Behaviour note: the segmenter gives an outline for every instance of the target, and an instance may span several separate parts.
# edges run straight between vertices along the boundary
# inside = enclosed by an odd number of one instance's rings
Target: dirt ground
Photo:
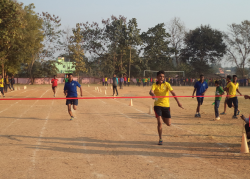
[[[172,122],[171,127],[163,125],[163,146],[158,146],[157,122],[153,115],[148,114],[150,105],[154,105],[152,99],[133,99],[133,107],[129,106],[130,99],[111,99],[79,100],[79,106],[74,113],[75,119],[70,122],[65,100],[7,101],[0,101],[0,179],[29,178],[104,178],[198,178],[223,178],[227,179],[236,178],[249,179],[250,165],[250,154],[240,154],[242,130],[243,123],[241,119],[232,119],[233,109],[227,109],[227,115],[221,116],[221,120],[214,121],[213,98],[205,98],[201,111],[202,118],[194,118],[197,103],[195,98],[183,98],[179,99],[185,109],[179,108],[174,99],[170,98]],[[7,93],[5,98],[53,97],[51,85],[30,85],[25,89]],[[149,91],[150,87],[134,87],[119,89],[119,96],[147,96]],[[104,86],[101,93],[95,92],[93,88],[97,85],[85,86],[83,88],[83,96],[104,96]],[[249,115],[250,111],[250,101],[239,97],[239,107],[242,114]],[[177,95],[192,95],[193,87],[172,87]],[[58,89],[57,97],[64,97],[62,84]],[[206,95],[214,95],[216,87],[210,87]],[[243,87],[239,89],[244,94],[249,94],[249,88]],[[107,96],[112,96],[112,91],[109,86],[107,90]],[[222,113],[224,99],[221,100],[220,111]]]

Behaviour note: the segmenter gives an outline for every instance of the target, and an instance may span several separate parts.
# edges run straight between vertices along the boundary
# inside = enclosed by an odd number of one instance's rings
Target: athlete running
[[[64,93],[66,96],[66,98],[77,98],[77,87],[81,88],[80,89],[81,97],[82,95],[82,88],[80,84],[76,81],[73,81],[73,76],[74,75],[70,74],[68,76],[69,78],[68,79],[69,81],[65,83],[64,89]],[[78,99],[66,99],[66,104],[68,107],[68,112],[71,117],[70,121],[71,120],[75,119],[74,118],[73,114],[71,110],[71,105],[73,105],[73,109],[76,110],[77,108],[78,103]]]
[[[172,125],[171,124],[171,119],[169,97],[163,98],[157,98],[157,96],[169,96],[169,91],[173,96],[177,96],[176,95],[171,86],[169,83],[164,81],[165,77],[164,71],[160,71],[158,72],[157,73],[157,82],[153,84],[149,94],[155,98],[152,99],[155,99],[154,105],[154,109],[158,124],[158,127],[159,141],[158,145],[162,145],[163,144],[162,135],[162,120],[168,126]],[[179,101],[177,97],[174,97],[177,103],[180,108],[184,109]]]

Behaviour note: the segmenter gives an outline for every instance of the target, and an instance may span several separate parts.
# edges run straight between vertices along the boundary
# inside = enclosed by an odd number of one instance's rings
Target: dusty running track
[[[134,107],[128,106],[130,99],[86,100],[79,100],[78,110],[74,112],[75,116],[75,121],[69,121],[65,100],[35,101],[0,101],[0,178],[120,178],[227,178],[248,178],[250,170],[250,154],[239,154],[242,130],[242,120],[232,119],[233,109],[227,109],[227,115],[221,117],[221,121],[213,121],[214,115],[212,103],[214,98],[205,98],[202,108],[202,118],[194,118],[196,103],[196,99],[179,98],[185,110],[179,109],[174,99],[170,99],[172,119],[172,127],[163,126],[163,145],[158,147],[158,137],[156,125],[156,120],[153,115],[148,114],[149,106],[154,104],[152,99],[133,99]],[[40,86],[30,86],[25,90],[16,91],[6,94],[6,98],[21,97],[53,97],[51,86],[42,85]],[[119,89],[119,96],[142,96],[148,94],[150,87],[124,87],[123,91]],[[94,92],[94,85],[90,87],[83,86],[85,96],[104,96],[105,88],[100,86],[103,93]],[[250,113],[249,109],[250,101],[239,97],[239,107],[246,116]],[[192,95],[193,87],[172,87],[178,95]],[[57,97],[63,97],[62,86],[58,86]],[[216,87],[210,87],[207,95],[213,95]],[[248,94],[249,88],[241,88],[240,91],[244,94]],[[112,91],[109,86],[107,90],[108,96],[112,95]],[[222,112],[224,99],[222,99],[219,112]]]

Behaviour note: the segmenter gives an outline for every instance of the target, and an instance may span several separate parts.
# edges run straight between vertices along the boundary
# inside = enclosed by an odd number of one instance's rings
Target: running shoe
[[[164,140],[160,139],[158,145],[163,145],[163,141]]]
[[[70,120],[73,120],[74,119],[73,115]]]
[[[197,114],[195,114],[195,117],[199,117],[199,115]]]
[[[5,95],[2,96],[5,97]]]
[[[198,117],[201,118],[200,112],[199,114],[198,112]]]
[[[232,119],[238,119],[238,117],[236,116],[232,116]]]
[[[239,115],[241,111],[239,109],[237,115]]]
[[[215,120],[220,120],[220,117],[216,117]]]
[[[225,114],[227,113],[224,112],[220,113],[220,115],[227,115]]]

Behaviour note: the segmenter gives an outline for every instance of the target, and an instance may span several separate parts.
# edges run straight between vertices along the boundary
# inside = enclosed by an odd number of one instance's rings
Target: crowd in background
[[[4,80],[0,74],[0,85],[1,91],[3,94],[4,96],[4,93],[7,93],[9,89],[10,91],[14,90],[14,86],[15,82],[14,76],[9,77],[7,74],[4,78]]]
[[[118,78],[119,85],[122,86],[129,86],[131,83],[131,81],[133,85],[140,86],[150,86],[158,80],[155,78],[147,77],[137,78],[133,78],[131,79],[126,76],[125,76],[123,77]],[[166,77],[165,81],[169,83],[173,86],[194,86],[194,84],[200,79],[196,78],[187,78],[179,77],[181,78]],[[224,88],[226,85],[226,79],[224,78],[206,78],[205,80],[209,86],[215,86],[215,81],[218,81],[220,85]],[[248,79],[238,79],[239,86],[250,86],[250,78]],[[102,77],[102,82],[103,86],[108,86],[109,82],[110,84],[112,80],[107,77],[103,78]]]

